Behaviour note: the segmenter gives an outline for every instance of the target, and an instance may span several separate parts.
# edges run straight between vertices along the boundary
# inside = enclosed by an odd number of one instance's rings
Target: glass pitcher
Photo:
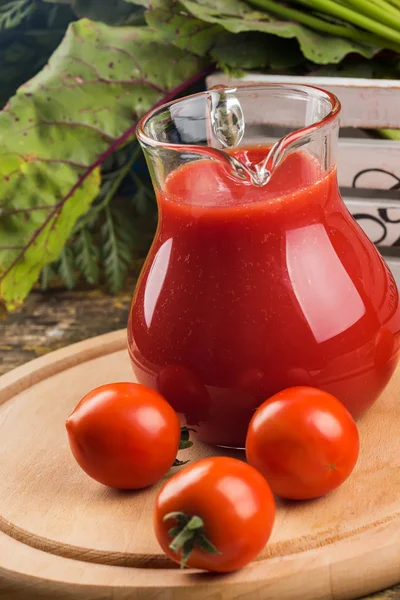
[[[339,193],[336,171],[336,154],[340,103],[334,95],[320,89],[297,85],[267,85],[230,88],[218,87],[156,108],[141,120],[137,134],[147,160],[158,201],[159,221],[155,238],[135,291],[128,326],[129,355],[138,381],[158,390],[205,442],[230,447],[244,446],[247,427],[255,409],[267,398],[286,387],[304,385],[317,387],[336,395],[357,419],[377,398],[394,372],[399,346],[400,317],[398,292],[393,276],[375,248],[347,210]]]

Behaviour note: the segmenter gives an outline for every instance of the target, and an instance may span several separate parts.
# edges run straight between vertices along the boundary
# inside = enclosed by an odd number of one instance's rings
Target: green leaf
[[[344,67],[343,63],[340,65],[325,65],[316,69],[313,69],[309,74],[322,77],[352,77],[373,78],[373,65],[366,61],[365,64],[358,64],[351,66]]]
[[[46,265],[43,269],[40,275],[40,286],[42,290],[47,290],[52,280],[56,278],[57,274],[54,269],[52,265]]]
[[[135,14],[140,11],[143,15],[143,9],[128,3],[124,0],[108,0],[104,1],[94,0],[74,0],[72,6],[78,17],[85,17],[111,25],[123,24]]]
[[[138,5],[145,7],[148,7],[149,5],[150,0],[125,0],[126,2]]]
[[[147,212],[149,205],[149,199],[148,194],[146,189],[143,186],[138,189],[133,198],[133,202],[138,214],[143,216]]]
[[[284,70],[299,65],[304,59],[295,40],[287,40],[274,36],[252,31],[233,34],[226,32],[218,36],[215,46],[211,49],[211,55],[213,59],[232,68],[251,69],[268,67],[275,70]],[[236,52],[231,52],[234,47]]]
[[[383,56],[368,60],[363,58],[355,59],[354,57],[346,59],[338,65],[327,65],[312,69],[309,74],[313,76],[328,77],[346,77],[376,79],[398,79],[400,76],[400,67],[398,57],[390,58]]]
[[[133,258],[133,243],[131,225],[117,210],[112,211],[108,205],[105,210],[106,220],[102,228],[103,246],[102,250],[104,267],[108,288],[111,293],[117,293],[123,286],[125,278],[129,265]]]
[[[146,27],[113,28],[84,19],[71,25],[63,41],[52,57],[48,66],[17,92],[0,114],[0,298],[10,310],[19,305],[28,293],[43,267],[58,257],[78,218],[86,213],[99,191],[100,183],[99,165],[117,149],[133,138],[138,118],[160,100],[173,98],[186,80],[201,75],[204,61],[165,42],[160,35]],[[112,278],[110,266],[108,273],[114,289],[120,285],[120,272]]]
[[[77,252],[75,260],[76,266],[82,273],[89,284],[94,284],[98,283],[100,278],[99,259],[99,252],[94,243],[92,234],[87,228],[83,228],[80,232],[79,236],[74,246]]]
[[[33,0],[12,0],[5,3],[1,3],[0,8],[0,30],[11,29],[20,25],[24,20],[35,12],[38,4]]]
[[[2,31],[0,38],[0,108],[2,108],[21,85],[30,79],[40,71],[47,62],[49,57],[61,42],[73,14],[67,12],[58,28],[33,30],[25,28],[20,28]],[[50,8],[38,12],[33,18],[44,19],[49,16]],[[51,10],[62,8],[55,6]]]
[[[77,276],[74,267],[74,259],[72,250],[68,247],[66,247],[61,251],[58,268],[58,273],[61,279],[68,289],[72,289],[76,284]]]
[[[14,152],[4,153],[4,145],[1,153],[0,172],[1,206],[0,217],[0,296],[9,308],[13,308],[21,303],[36,280],[43,266],[51,262],[58,256],[70,234],[76,220],[88,209],[93,198],[97,195],[100,184],[99,168],[95,168],[87,176],[80,186],[74,189],[78,178],[78,174],[58,159],[44,161],[37,155],[18,154]],[[74,191],[60,198],[60,189],[64,187]]]
[[[206,55],[214,44],[217,37],[223,30],[222,26],[208,23],[207,21],[192,15],[183,9],[182,4],[176,0],[152,0],[146,13],[146,20],[149,25],[158,31],[166,39],[178,47],[192,52],[200,56]]]
[[[367,57],[372,57],[379,49],[369,47],[341,38],[319,34],[298,23],[280,20],[265,12],[256,11],[240,0],[180,0],[180,4],[191,16],[208,23],[221,26],[232,33],[238,33],[248,31],[256,31],[274,35],[284,38],[297,39],[303,54],[310,61],[321,64],[338,63],[348,54],[356,52]],[[232,55],[236,52],[236,46],[232,45]],[[169,9],[176,11],[176,3]],[[237,62],[237,58],[233,59]]]

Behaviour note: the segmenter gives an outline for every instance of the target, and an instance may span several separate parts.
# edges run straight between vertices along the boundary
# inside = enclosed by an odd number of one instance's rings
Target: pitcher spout
[[[243,185],[261,187],[268,185],[276,170],[289,153],[302,147],[321,165],[321,172],[326,172],[337,163],[335,152],[340,104],[336,97],[329,92],[309,86],[271,84],[267,86],[247,85],[238,87],[216,86],[204,92],[182,99],[178,99],[155,109],[144,117],[138,125],[137,136],[144,150],[155,183],[161,190],[168,175],[182,164],[201,159],[213,160],[223,164],[231,176],[239,180]],[[265,152],[257,154],[257,163],[252,163],[246,151],[250,147],[256,147]]]

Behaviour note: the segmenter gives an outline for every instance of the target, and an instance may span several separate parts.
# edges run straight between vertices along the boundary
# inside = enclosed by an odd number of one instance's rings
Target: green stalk
[[[390,5],[390,0],[364,0],[375,6],[379,6],[383,9],[389,12],[393,15],[394,18],[400,18],[400,2],[398,8],[394,7],[391,3]]]
[[[381,137],[391,140],[400,141],[400,130],[396,129],[380,129],[378,130],[377,130]]]
[[[374,0],[375,4],[368,0],[343,0],[343,5],[350,5],[359,11],[360,14],[369,17],[389,26],[393,29],[400,31],[400,12],[394,9],[393,6],[389,5],[383,0]]]
[[[398,17],[400,16],[399,9],[395,8],[391,3],[390,5],[390,0],[372,0],[365,0],[376,6],[379,6],[384,9],[392,13],[394,17]]]
[[[362,28],[384,38],[396,43],[400,43],[400,33],[391,28],[365,16],[344,6],[339,4],[332,0],[295,0],[296,2],[323,13],[325,14],[329,14],[342,20]]]
[[[395,7],[399,9],[400,9],[400,0],[388,0],[389,3]]]
[[[296,21],[317,31],[344,38],[370,46],[382,47],[392,50],[396,52],[400,52],[400,44],[396,45],[372,34],[350,27],[343,25],[337,25],[324,20],[296,9],[290,8],[273,0],[248,0],[250,4],[273,13],[286,19]]]

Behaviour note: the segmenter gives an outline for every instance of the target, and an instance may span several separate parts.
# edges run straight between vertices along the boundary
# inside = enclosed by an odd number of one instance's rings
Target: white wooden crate
[[[297,77],[270,75],[251,73],[239,79],[232,79],[221,73],[214,73],[207,78],[207,88],[219,84],[233,86],[254,83],[285,83],[314,85],[330,91],[338,97],[342,105],[342,109],[340,121],[341,127],[352,128],[355,133],[349,137],[339,139],[338,176],[343,197],[350,211],[373,242],[379,246],[400,287],[400,141],[362,138],[356,135],[359,129],[400,128],[400,81],[326,77]],[[254,122],[263,123],[265,119],[262,105],[258,104],[251,108]]]
[[[251,83],[287,83],[309,85],[314,85],[332,92],[338,97],[342,104],[341,127],[374,128],[400,128],[400,81],[394,80],[377,80],[357,78],[323,77],[302,77],[270,75],[251,73],[239,79],[232,79],[221,73],[214,73],[207,78],[207,86],[210,87],[217,84],[230,85],[241,85]],[[262,106],[260,106],[260,114],[262,114]]]

